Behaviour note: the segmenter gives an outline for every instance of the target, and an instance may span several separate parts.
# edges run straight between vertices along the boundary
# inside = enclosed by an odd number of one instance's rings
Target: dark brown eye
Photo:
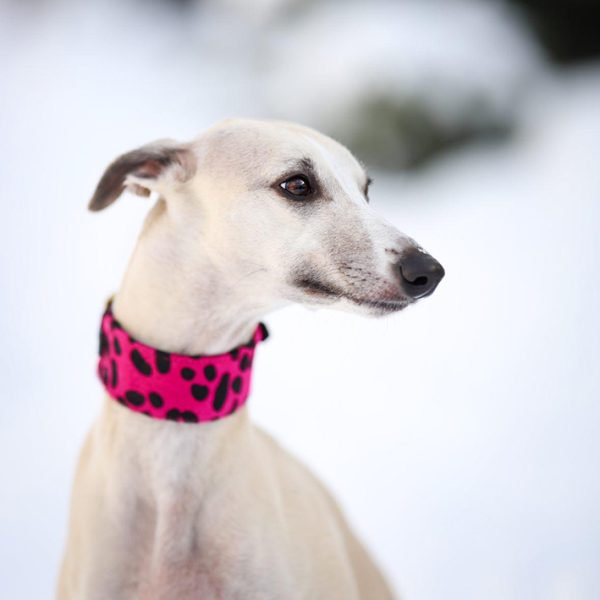
[[[280,187],[292,196],[301,197],[305,197],[311,194],[312,190],[308,178],[303,175],[296,175],[279,184]]]

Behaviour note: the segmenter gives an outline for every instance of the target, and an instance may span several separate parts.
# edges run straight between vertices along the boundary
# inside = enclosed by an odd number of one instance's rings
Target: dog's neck
[[[113,313],[126,330],[137,339],[158,349],[181,354],[219,354],[230,350],[249,340],[262,316],[269,311],[269,305],[244,300],[242,288],[238,291],[210,257],[197,249],[192,241],[179,238],[165,220],[164,203],[159,202],[150,213],[129,263],[121,286],[112,303]],[[172,468],[171,476],[187,482],[192,472],[206,472],[213,458],[221,448],[231,444],[231,438],[241,439],[249,429],[249,420],[245,406],[226,418],[196,426],[149,418],[124,409],[111,399],[105,402],[105,430],[108,438],[117,430],[131,452],[142,458],[160,454]],[[186,267],[191,252],[195,252],[193,268]],[[160,480],[167,474],[157,473],[155,479]]]
[[[241,281],[239,273],[226,272],[217,256],[211,257],[202,242],[202,234],[199,229],[192,240],[175,234],[176,228],[169,223],[163,201],[159,201],[150,215],[128,266],[122,285],[113,302],[114,315],[134,337],[147,344],[166,351],[190,355],[223,353],[249,340],[262,316],[272,308],[269,302],[257,299],[257,294],[248,294],[249,280]]]

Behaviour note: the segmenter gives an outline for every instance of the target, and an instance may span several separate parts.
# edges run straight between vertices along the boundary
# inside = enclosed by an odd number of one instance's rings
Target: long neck
[[[252,287],[251,277],[240,277],[239,271],[224,268],[218,257],[211,257],[199,231],[195,239],[184,239],[176,234],[176,229],[169,220],[164,203],[160,201],[150,214],[130,262],[120,289],[113,302],[113,310],[116,317],[133,336],[145,343],[166,351],[192,355],[222,353],[248,341],[261,317],[272,308],[266,300],[262,300]]]

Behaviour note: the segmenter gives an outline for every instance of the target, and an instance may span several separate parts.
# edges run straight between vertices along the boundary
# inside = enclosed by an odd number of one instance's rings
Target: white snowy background
[[[593,600],[600,598],[600,205],[600,66],[566,70],[551,68],[516,15],[503,4],[460,0],[314,4],[300,15],[276,19],[285,0],[207,2],[184,14],[155,3],[74,1],[0,4],[0,403],[0,598],[14,600],[51,599],[64,540],[71,482],[79,446],[100,405],[101,389],[94,375],[98,321],[105,298],[117,288],[148,204],[130,195],[102,214],[89,214],[84,207],[103,169],[117,154],[158,137],[188,138],[225,116],[285,117],[320,126],[353,118],[352,101],[376,85],[425,98],[443,119],[453,119],[464,95],[478,93],[495,111],[512,113],[516,131],[508,141],[471,144],[444,156],[418,172],[373,172],[372,205],[444,263],[447,275],[435,295],[404,313],[376,321],[334,312],[290,308],[267,317],[272,339],[260,348],[250,406],[255,420],[306,461],[336,494],[352,522],[401,594],[409,600]]]

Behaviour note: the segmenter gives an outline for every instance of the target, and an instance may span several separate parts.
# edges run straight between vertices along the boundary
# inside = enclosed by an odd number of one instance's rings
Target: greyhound
[[[107,168],[88,207],[94,212],[106,208],[126,190],[155,198],[120,287],[105,318],[124,344],[140,344],[130,352],[139,359],[137,379],[150,382],[152,366],[138,354],[155,347],[157,359],[202,361],[207,355],[231,361],[239,349],[249,353],[264,336],[256,325],[267,312],[291,303],[337,308],[369,315],[391,314],[432,293],[445,273],[440,264],[409,238],[375,215],[368,201],[369,180],[361,164],[339,143],[309,128],[285,122],[233,119],[218,123],[188,144],[163,139],[120,156]],[[188,411],[167,413],[167,418],[133,409],[144,401],[143,394],[114,398],[106,370],[99,367],[107,389],[101,413],[84,444],[76,472],[67,542],[57,589],[58,600],[309,600],[381,600],[394,598],[388,583],[346,522],[335,501],[312,473],[251,422],[244,404],[205,420]]]

